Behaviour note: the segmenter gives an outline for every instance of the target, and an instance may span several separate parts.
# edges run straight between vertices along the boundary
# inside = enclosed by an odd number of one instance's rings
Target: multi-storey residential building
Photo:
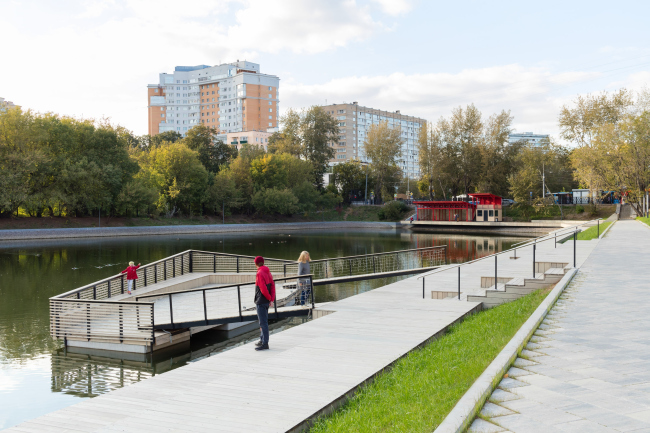
[[[148,128],[150,136],[167,131],[175,131],[184,135],[193,126],[202,123],[215,128],[222,134],[249,130],[265,131],[269,128],[276,128],[278,124],[279,80],[277,76],[262,74],[258,63],[239,61],[213,66],[202,65],[196,66],[177,66],[173,73],[160,73],[159,84],[148,84]]]
[[[340,132],[338,145],[333,145],[337,153],[330,161],[330,165],[354,159],[367,161],[364,151],[364,146],[369,128],[382,122],[388,122],[388,127],[400,129],[402,141],[402,157],[397,161],[404,174],[416,179],[420,174],[418,156],[419,155],[417,142],[420,129],[425,127],[426,121],[420,118],[404,115],[399,111],[391,112],[360,106],[356,102],[323,106],[324,110],[336,118],[339,123]]]
[[[1,97],[0,98],[0,111],[6,111],[7,109],[14,108],[19,108],[21,107],[14,104],[14,103],[10,101],[6,101],[5,98]]]
[[[535,134],[532,132],[525,132],[521,133],[515,133],[509,134],[508,139],[509,144],[512,144],[516,142],[523,141],[532,146],[539,146],[544,142],[548,142],[549,138],[549,135]]]

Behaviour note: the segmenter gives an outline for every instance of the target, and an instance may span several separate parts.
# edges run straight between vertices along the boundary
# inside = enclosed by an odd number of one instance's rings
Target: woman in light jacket
[[[307,251],[303,251],[300,255],[298,261],[298,276],[302,275],[306,275],[310,274],[310,256]],[[309,284],[309,279],[305,278],[306,279],[299,279],[298,283],[300,291],[300,297],[299,301],[300,305],[304,305],[305,303],[309,301],[310,292],[311,288]]]

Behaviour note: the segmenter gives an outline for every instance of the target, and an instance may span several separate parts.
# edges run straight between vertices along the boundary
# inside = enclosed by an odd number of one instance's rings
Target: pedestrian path
[[[618,221],[594,249],[508,373],[508,377],[503,379],[468,432],[502,432],[525,433],[587,432],[592,433],[623,432],[650,433],[650,304],[650,258],[646,250],[650,242],[650,228],[636,221]]]

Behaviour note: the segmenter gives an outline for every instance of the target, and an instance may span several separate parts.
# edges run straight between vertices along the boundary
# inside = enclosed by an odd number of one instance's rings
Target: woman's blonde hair
[[[134,262],[132,261],[130,261],[129,264],[130,266],[134,266]]]
[[[309,252],[306,251],[302,251],[298,259],[298,261],[302,263],[306,263],[310,261],[310,257]]]

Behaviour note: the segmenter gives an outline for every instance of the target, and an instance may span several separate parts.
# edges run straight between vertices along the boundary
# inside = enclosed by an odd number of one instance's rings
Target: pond
[[[253,325],[248,331],[236,336],[220,331],[207,331],[196,335],[184,346],[151,356],[136,355],[108,356],[100,351],[67,351],[49,336],[49,297],[118,273],[124,269],[130,260],[144,264],[190,249],[296,260],[302,250],[310,251],[312,259],[366,254],[440,245],[448,245],[449,262],[462,262],[508,248],[522,238],[514,238],[448,234],[417,234],[406,231],[329,230],[279,233],[250,233],[215,235],[186,235],[79,239],[48,241],[0,242],[0,408],[0,430],[33,418],[170,370],[256,339],[259,333]],[[315,292],[316,302],[327,302],[341,299],[391,283],[405,277],[389,278],[316,287]],[[294,318],[272,323],[272,332],[278,332],[301,323],[305,319]]]

